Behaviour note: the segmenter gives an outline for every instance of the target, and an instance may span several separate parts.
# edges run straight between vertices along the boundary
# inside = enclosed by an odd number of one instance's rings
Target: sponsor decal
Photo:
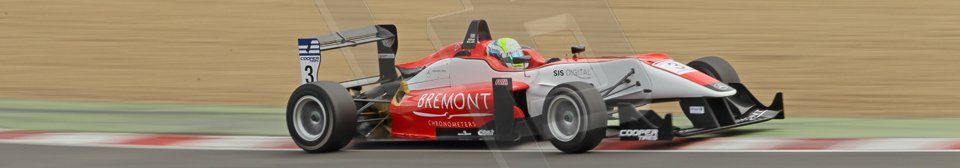
[[[553,70],[553,76],[557,77],[566,76],[572,76],[583,79],[591,79],[592,75],[588,69],[579,68],[577,69],[563,69]]]
[[[395,54],[378,54],[379,58],[390,59],[391,59],[395,58]]]
[[[620,130],[619,135],[622,139],[627,139],[646,140],[657,140],[658,138],[658,134],[659,130],[655,129],[623,129],[625,130]]]
[[[764,115],[765,113],[769,111],[770,110],[759,110],[757,111],[752,113],[748,116],[744,118],[736,120],[736,122],[739,122],[750,121],[758,119]]]
[[[319,56],[301,56],[300,59],[301,61],[312,62],[319,62],[320,58]]]
[[[705,109],[704,106],[690,106],[689,109],[689,113],[694,114],[703,114],[705,113]]]
[[[484,136],[491,136],[495,134],[494,130],[490,129],[481,129],[477,131],[477,135]]]
[[[440,93],[427,93],[411,96],[412,98],[408,100],[411,106],[415,102],[416,108],[410,113],[417,118],[422,118],[417,122],[426,122],[426,126],[441,128],[476,128],[483,123],[478,123],[479,120],[470,119],[468,118],[483,119],[487,119],[495,116],[487,111],[493,108],[491,93],[474,93],[450,92],[444,93]],[[477,133],[474,129],[471,133]]]
[[[713,86],[713,87],[719,90],[728,90],[729,88],[729,86],[723,83],[719,83],[719,82],[711,85]]]
[[[467,39],[465,43],[476,43],[477,35],[478,34],[471,33]]]
[[[316,39],[298,39],[298,42],[299,54],[301,57],[306,56],[315,56],[319,57],[320,56],[320,52],[319,41]]]
[[[300,62],[300,66],[303,83],[308,83],[316,81],[316,76],[317,68],[320,63],[320,50],[319,41],[314,38],[309,38],[305,39],[298,39],[298,43]]]
[[[444,69],[429,69],[431,70],[426,70],[419,75],[416,76],[424,76],[425,79],[435,79],[444,78],[448,77],[448,74],[446,70]]]
[[[488,97],[492,94],[488,93],[427,93],[420,96],[417,103],[417,108],[424,109],[422,108],[440,109],[480,111],[484,111],[489,108]]]
[[[509,86],[510,81],[507,79],[500,78],[502,79],[497,79],[494,81],[494,85],[499,86]]]
[[[441,137],[447,138],[464,139],[475,139],[479,137],[475,133],[479,129],[473,128],[438,128],[434,131],[436,131],[436,136]]]
[[[716,83],[709,84],[707,85],[703,85],[706,87],[713,90],[723,92],[736,90],[724,83],[720,82],[716,82]]]
[[[474,122],[461,121],[433,120],[427,120],[427,125],[432,127],[451,128],[475,128],[479,126]]]
[[[465,130],[461,131],[463,132],[457,133],[457,136],[472,136],[473,134],[469,132],[468,132]]]
[[[696,71],[696,70],[682,63],[677,62],[673,60],[665,59],[667,60],[661,60],[653,63],[652,65],[656,67],[667,71],[678,75],[682,75],[687,73]]]

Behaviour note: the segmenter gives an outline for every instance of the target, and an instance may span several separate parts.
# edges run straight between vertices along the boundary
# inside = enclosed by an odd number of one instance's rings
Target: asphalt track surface
[[[735,167],[739,168],[758,167],[797,168],[822,167],[868,167],[872,168],[935,167],[956,167],[956,159],[960,157],[960,152],[855,152],[835,151],[799,152],[795,151],[763,152],[697,152],[661,151],[604,151],[581,154],[564,154],[556,152],[516,151],[495,152],[487,150],[461,150],[451,147],[444,147],[427,150],[379,149],[368,147],[324,154],[309,154],[299,151],[180,150],[168,149],[113,148],[8,144],[0,144],[0,167],[7,168],[58,167],[85,168],[137,167],[144,168],[193,167],[377,167],[403,168],[408,167],[424,168],[509,167]]]

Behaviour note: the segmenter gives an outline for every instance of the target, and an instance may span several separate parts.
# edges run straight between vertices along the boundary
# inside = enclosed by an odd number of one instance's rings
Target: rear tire
[[[550,137],[551,143],[558,149],[565,153],[582,153],[590,150],[596,147],[605,136],[606,122],[607,121],[606,108],[598,91],[592,86],[588,84],[580,82],[574,82],[560,85],[554,88],[548,93],[544,103],[544,127],[544,134]]]
[[[688,63],[688,66],[704,73],[719,80],[724,83],[741,83],[740,79],[737,73],[731,65],[726,61],[719,57],[713,56],[710,56],[697,59]]]
[[[345,88],[336,83],[327,81],[321,81],[302,85],[295,90],[288,101],[286,117],[287,126],[291,137],[298,146],[305,151],[311,153],[319,153],[336,151],[342,148],[348,144],[356,134],[356,108],[352,97]]]

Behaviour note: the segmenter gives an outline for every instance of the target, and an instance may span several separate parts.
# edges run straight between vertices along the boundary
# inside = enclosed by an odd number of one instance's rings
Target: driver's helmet
[[[491,42],[487,46],[487,55],[490,56],[498,57],[506,66],[516,68],[521,68],[526,67],[526,63],[522,62],[513,62],[514,58],[519,58],[524,56],[523,49],[521,45],[514,39],[510,38],[500,38],[496,40]]]

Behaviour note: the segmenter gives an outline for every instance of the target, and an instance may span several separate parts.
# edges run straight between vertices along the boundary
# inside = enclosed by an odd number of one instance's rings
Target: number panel
[[[308,83],[315,82],[317,78],[317,72],[320,62],[320,52],[319,41],[314,38],[310,38],[306,39],[298,39],[298,43],[300,62],[301,77],[304,84]]]

